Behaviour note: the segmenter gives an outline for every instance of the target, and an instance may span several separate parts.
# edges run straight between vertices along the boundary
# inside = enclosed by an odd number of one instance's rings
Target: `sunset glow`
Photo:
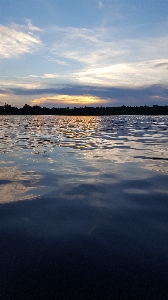
[[[102,103],[104,104],[109,102],[107,99],[105,100],[98,97],[96,97],[89,95],[80,96],[80,95],[73,96],[67,95],[59,95],[55,96],[49,96],[35,99],[30,102],[30,105],[35,106],[33,105],[46,106],[50,106],[48,107],[54,106],[59,104],[60,106],[63,105],[73,105],[77,106],[84,105],[96,105],[98,106],[102,104]]]

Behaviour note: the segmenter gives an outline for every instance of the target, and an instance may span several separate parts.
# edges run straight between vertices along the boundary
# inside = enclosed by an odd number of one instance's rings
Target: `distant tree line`
[[[37,106],[31,106],[27,104],[25,104],[22,108],[12,107],[11,105],[5,104],[4,106],[0,106],[0,114],[3,115],[57,115],[80,116],[90,116],[113,115],[168,115],[168,106],[164,106],[154,105],[152,107],[146,106],[126,106],[124,105],[120,107],[86,107],[88,106],[83,107],[79,107],[69,108],[70,107],[62,108],[55,108],[57,107],[50,108]]]

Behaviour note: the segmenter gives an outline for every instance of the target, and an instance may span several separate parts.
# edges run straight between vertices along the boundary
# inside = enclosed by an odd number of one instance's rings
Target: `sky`
[[[21,107],[27,104],[32,106],[36,105],[50,107],[117,106],[168,105],[168,0],[162,0],[38,0],[0,0],[0,105],[9,104],[13,106]]]

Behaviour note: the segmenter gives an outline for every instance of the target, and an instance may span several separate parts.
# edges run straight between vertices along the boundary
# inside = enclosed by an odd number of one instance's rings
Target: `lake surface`
[[[1,299],[17,300],[52,299],[78,300],[93,299],[112,299],[116,300],[129,299],[151,299],[164,300],[168,299],[168,116],[121,116],[89,117],[41,116],[0,116],[0,201],[1,269],[2,273],[1,288]]]

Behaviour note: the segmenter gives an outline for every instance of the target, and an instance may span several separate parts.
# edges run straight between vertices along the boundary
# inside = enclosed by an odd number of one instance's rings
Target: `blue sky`
[[[24,104],[54,107],[94,106],[147,105],[152,106],[153,104],[168,105],[168,0],[162,0],[52,0],[1,0],[0,13],[0,105],[7,103],[21,108]]]

